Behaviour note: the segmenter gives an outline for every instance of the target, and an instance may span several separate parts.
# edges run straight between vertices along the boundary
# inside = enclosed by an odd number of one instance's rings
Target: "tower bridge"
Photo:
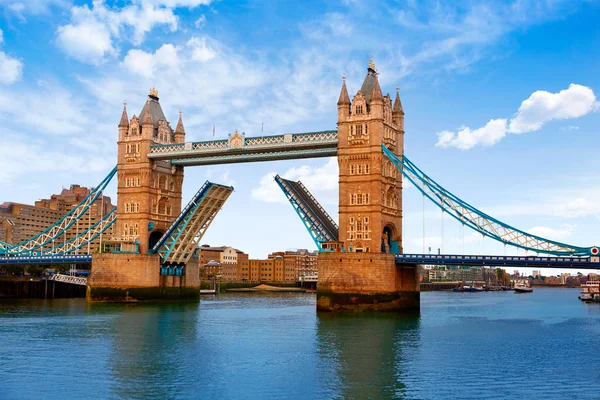
[[[163,298],[196,299],[199,292],[199,268],[196,250],[198,243],[234,189],[207,181],[182,209],[183,167],[246,162],[253,162],[337,156],[339,170],[339,205],[337,223],[302,184],[277,176],[275,180],[301,219],[319,251],[319,281],[316,306],[320,310],[395,310],[419,307],[419,288],[418,269],[420,264],[438,264],[600,269],[599,248],[568,245],[529,234],[487,215],[442,187],[407,158],[404,151],[404,112],[397,87],[394,100],[382,92],[375,67],[371,60],[361,87],[351,99],[344,78],[337,104],[338,118],[337,130],[250,137],[237,131],[226,139],[188,143],[181,113],[174,130],[162,111],[157,90],[152,89],[139,115],[129,117],[125,104],[118,126],[118,166],[70,213],[40,234],[18,244],[0,243],[0,264],[92,262],[92,272],[88,284],[88,301],[136,301]],[[440,209],[470,229],[500,242],[549,256],[513,256],[404,254],[402,224],[402,180],[403,176]],[[117,209],[66,242],[66,231],[81,219],[87,208],[100,195],[113,176],[117,176]],[[84,245],[107,232],[112,226],[112,235],[103,238],[98,253],[76,254]]]

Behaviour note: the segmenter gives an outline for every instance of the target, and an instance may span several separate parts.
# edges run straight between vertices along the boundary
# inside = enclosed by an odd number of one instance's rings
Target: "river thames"
[[[207,398],[244,399],[329,399],[333,398],[478,399],[502,398],[600,399],[600,306],[580,303],[577,289],[537,289],[532,294],[423,292],[420,315],[374,314],[316,314],[314,294],[226,294],[213,298],[203,298],[201,303],[137,305],[98,304],[88,306],[82,299],[60,300],[4,300],[0,302],[0,399],[118,399],[122,398],[181,399]]]

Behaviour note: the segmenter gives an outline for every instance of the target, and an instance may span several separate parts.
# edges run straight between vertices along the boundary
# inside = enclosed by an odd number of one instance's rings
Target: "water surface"
[[[276,398],[327,399],[331,398],[474,399],[505,398],[600,399],[600,306],[579,303],[576,289],[537,289],[532,294],[423,292],[421,312],[415,315],[379,314],[316,314],[315,296],[310,294],[227,294],[212,298],[203,297],[201,303],[138,305],[88,305],[82,300],[36,300],[0,301],[0,399],[34,399],[145,398],[168,399],[216,398],[233,399]]]

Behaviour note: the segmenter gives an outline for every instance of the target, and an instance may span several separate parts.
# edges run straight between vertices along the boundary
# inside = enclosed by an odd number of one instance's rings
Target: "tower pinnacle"
[[[343,78],[343,82],[338,102],[337,104],[340,105],[349,105],[350,101],[346,85],[346,76],[344,73]]]
[[[123,102],[124,106],[122,114],[118,127],[129,127],[129,120],[127,115],[126,106],[126,101]]]
[[[181,133],[185,134],[185,132],[182,120],[182,110],[179,110],[179,119],[176,128],[175,133]]]

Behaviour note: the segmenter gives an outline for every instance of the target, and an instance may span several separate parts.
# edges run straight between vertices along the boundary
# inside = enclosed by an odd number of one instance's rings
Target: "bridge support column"
[[[317,289],[317,311],[389,311],[418,310],[420,305],[419,277],[419,267],[415,265],[396,266],[394,254],[384,253],[328,252],[321,252],[318,257],[319,275]]]
[[[88,302],[128,302],[174,300],[199,300],[200,281],[199,276],[199,260],[192,258],[185,268],[186,276],[170,276],[166,277],[160,275],[160,256],[156,254],[94,254],[92,264],[91,274],[88,282],[86,298]]]

